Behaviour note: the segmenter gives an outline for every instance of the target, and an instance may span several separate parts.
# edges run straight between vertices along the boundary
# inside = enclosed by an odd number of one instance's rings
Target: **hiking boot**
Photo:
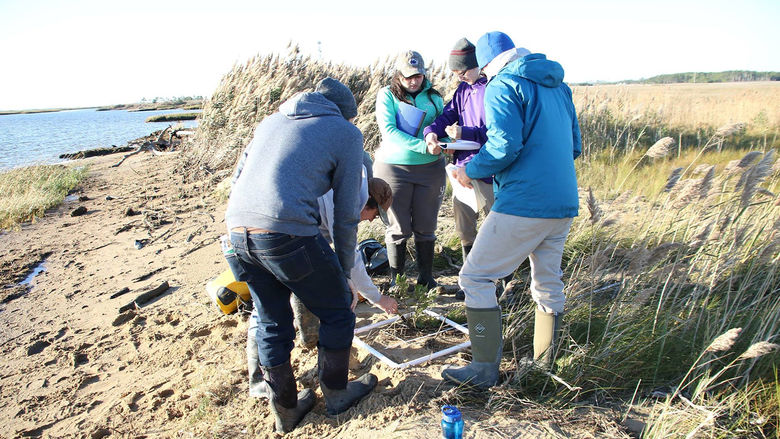
[[[298,336],[302,345],[308,349],[313,349],[317,344],[319,340],[319,330],[320,322],[318,318],[305,307],[298,297],[293,294],[291,297],[291,303],[294,315],[294,322],[295,326],[298,330]]]
[[[336,415],[345,411],[371,392],[377,384],[377,379],[375,375],[368,373],[353,381],[347,381],[350,348],[339,350],[327,350],[320,346],[318,359],[319,369],[320,386],[326,401],[326,407],[328,415]]]
[[[406,253],[406,240],[403,240],[396,244],[389,241],[386,242],[386,246],[389,265],[390,281],[389,287],[392,287],[396,285],[396,279],[398,275],[404,276]]]
[[[466,312],[472,351],[472,363],[463,367],[448,367],[442,371],[442,379],[459,384],[466,384],[486,389],[498,383],[500,362],[503,346],[500,308],[471,308],[467,307]]]
[[[282,434],[292,431],[314,406],[315,397],[311,389],[305,389],[296,394],[296,385],[291,365],[289,361],[277,366],[268,368],[264,367],[265,383],[270,394],[270,407],[275,419],[275,431]]]
[[[417,262],[419,274],[417,280],[417,285],[425,285],[428,290],[438,287],[438,285],[432,274],[434,253],[435,245],[435,241],[415,241],[415,244],[417,256]]]

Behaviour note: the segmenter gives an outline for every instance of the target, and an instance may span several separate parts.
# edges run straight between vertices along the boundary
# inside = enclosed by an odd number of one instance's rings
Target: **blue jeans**
[[[352,295],[336,255],[322,236],[293,236],[279,233],[251,234],[231,232],[230,237],[242,272],[240,281],[247,282],[259,318],[256,338],[260,363],[266,367],[274,367],[289,361],[295,335],[290,297],[291,291],[320,320],[319,345],[328,350],[342,350],[351,347],[355,323],[355,314],[350,310]]]

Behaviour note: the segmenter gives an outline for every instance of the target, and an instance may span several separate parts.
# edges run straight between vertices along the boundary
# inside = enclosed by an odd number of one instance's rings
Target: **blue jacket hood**
[[[295,95],[280,105],[279,112],[290,119],[302,119],[321,116],[332,115],[343,117],[341,112],[337,105],[318,92],[302,92]]]
[[[563,81],[564,75],[564,71],[561,65],[554,61],[548,60],[544,54],[537,53],[525,56],[508,64],[499,74],[507,74],[522,77],[549,88],[554,88],[559,86]]]

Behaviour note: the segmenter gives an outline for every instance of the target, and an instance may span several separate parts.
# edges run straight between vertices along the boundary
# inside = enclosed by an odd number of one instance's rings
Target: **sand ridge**
[[[223,218],[225,203],[198,188],[204,183],[186,183],[176,172],[176,159],[144,153],[131,157],[115,169],[116,155],[78,160],[90,167],[90,175],[77,191],[86,201],[69,201],[22,229],[0,234],[0,356],[0,419],[0,437],[276,437],[266,402],[248,397],[245,352],[247,316],[220,314],[206,296],[204,284],[227,266],[222,257],[218,239],[225,229]],[[299,385],[316,389],[318,399],[314,409],[289,437],[388,437],[425,438],[439,436],[440,405],[453,401],[452,386],[442,383],[438,375],[444,364],[467,362],[464,353],[442,359],[405,371],[391,369],[363,351],[354,350],[350,374],[375,373],[380,379],[376,391],[354,408],[335,418],[327,418],[316,376],[316,352],[297,346],[292,354]],[[562,434],[545,422],[525,421],[514,415],[472,407],[464,411],[468,437],[548,437]],[[159,298],[118,318],[117,309],[145,290],[155,287],[166,280],[171,287]],[[358,310],[359,320],[379,320],[387,317],[363,303]],[[31,289],[17,285],[43,259],[46,269],[34,278]],[[437,273],[440,282],[455,285],[457,269]],[[80,205],[87,208],[85,216],[71,217],[70,212]],[[114,299],[109,297],[127,286],[130,291]]]

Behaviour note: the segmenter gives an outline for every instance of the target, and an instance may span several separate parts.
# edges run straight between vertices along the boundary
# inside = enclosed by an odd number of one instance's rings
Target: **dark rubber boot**
[[[395,244],[388,241],[386,244],[388,258],[390,270],[390,282],[389,286],[395,286],[396,282],[396,277],[399,275],[403,276],[405,271],[406,249],[407,240],[403,240],[399,243]]]
[[[415,244],[417,256],[417,263],[419,272],[417,280],[417,285],[425,285],[428,290],[438,287],[438,285],[432,274],[434,253],[435,245],[435,241],[415,241]]]
[[[481,309],[467,307],[466,312],[472,351],[472,363],[463,367],[449,367],[442,371],[442,378],[457,384],[465,384],[485,389],[497,384],[499,377],[499,369],[503,345],[500,307]]]
[[[247,356],[247,365],[249,377],[249,393],[250,397],[259,398],[269,398],[267,387],[264,383],[263,373],[259,363],[258,352],[258,348],[256,340],[255,331],[250,334],[248,333],[246,350]]]
[[[319,369],[320,386],[326,401],[326,408],[329,415],[334,415],[344,412],[372,391],[378,382],[374,374],[365,374],[356,380],[352,381],[347,381],[350,349],[336,350],[326,350],[320,346],[318,359]]]
[[[291,365],[289,361],[277,366],[263,369],[267,385],[270,391],[270,407],[275,419],[275,431],[282,434],[292,431],[314,406],[315,397],[311,389],[306,389],[296,394],[296,385]]]
[[[472,245],[468,245],[466,246],[462,246],[462,263],[464,266],[467,258],[467,257],[471,250],[473,246]],[[458,290],[455,294],[455,296],[456,300],[460,300],[461,301],[465,300],[465,292],[462,290]]]

